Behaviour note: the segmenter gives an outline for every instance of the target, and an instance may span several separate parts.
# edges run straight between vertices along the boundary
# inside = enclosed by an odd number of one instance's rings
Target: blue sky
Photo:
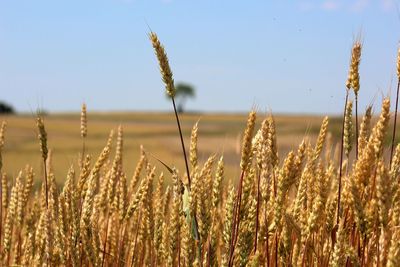
[[[339,113],[342,109],[351,45],[355,37],[361,32],[364,46],[361,67],[361,80],[360,103],[362,107],[372,102],[378,103],[382,96],[394,91],[397,79],[395,66],[400,35],[399,0],[391,0],[240,1],[232,0],[71,0],[65,1],[43,0],[0,0],[0,98],[12,104],[20,111],[30,111],[39,107],[52,111],[77,111],[84,100],[90,109],[99,111],[118,110],[170,110],[170,103],[166,100],[155,57],[147,36],[149,30],[147,24],[158,34],[168,53],[175,80],[193,84],[197,90],[196,100],[187,103],[189,109],[209,111],[247,111],[256,105],[260,110],[271,110],[275,112],[310,113]]]

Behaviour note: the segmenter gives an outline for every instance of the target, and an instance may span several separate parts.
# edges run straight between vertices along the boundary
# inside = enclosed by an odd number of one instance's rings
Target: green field
[[[96,158],[106,142],[110,129],[116,129],[121,124],[124,130],[124,163],[128,176],[132,174],[140,154],[140,145],[143,145],[146,151],[170,165],[174,164],[183,172],[183,159],[174,115],[170,113],[88,113],[88,136],[86,142],[86,152]],[[228,176],[236,177],[238,172],[241,135],[246,123],[247,114],[186,114],[181,116],[186,145],[189,146],[191,128],[199,119],[199,154],[200,160],[205,160],[214,153],[223,154],[225,159]],[[2,116],[0,120],[7,121],[5,149],[3,159],[4,171],[13,177],[29,163],[33,166],[37,174],[41,172],[42,168],[41,156],[37,136],[36,121],[34,116]],[[52,150],[53,170],[58,181],[63,181],[72,163],[77,169],[79,156],[82,150],[82,140],[80,136],[80,114],[54,114],[45,117],[45,124],[48,135],[48,147]],[[279,151],[282,156],[292,149],[296,148],[306,134],[312,143],[319,130],[322,116],[300,116],[278,115],[276,117]],[[330,129],[336,136],[339,123],[333,118]],[[161,169],[164,168],[150,155],[149,159]],[[259,122],[264,118],[259,117]]]

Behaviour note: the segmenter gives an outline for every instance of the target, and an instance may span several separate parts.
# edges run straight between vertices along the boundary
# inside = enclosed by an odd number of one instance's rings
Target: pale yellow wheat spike
[[[90,167],[91,161],[91,157],[90,155],[86,155],[79,177],[77,184],[77,195],[83,199],[87,188],[87,180],[89,176],[91,171]]]
[[[49,208],[46,212],[45,219],[45,256],[47,264],[48,265],[52,265],[53,263],[53,237],[52,220],[50,209]]]
[[[360,125],[359,135],[358,146],[358,151],[360,155],[361,155],[367,143],[370,130],[370,126],[372,115],[372,107],[371,105],[367,107],[365,114]]]
[[[399,81],[400,79],[400,46],[398,49],[397,65],[397,74]]]
[[[379,215],[380,211],[379,202],[377,191],[375,189],[370,197],[371,199],[370,201],[366,203],[364,210],[365,210],[366,218],[365,220],[366,228],[367,229],[361,234],[365,234],[365,231],[368,233],[371,232],[376,231],[377,228],[381,226],[380,221]],[[376,236],[377,240],[374,241],[379,242],[379,236],[380,235]]]
[[[69,223],[69,218],[67,218],[68,214],[66,210],[68,205],[66,205],[66,200],[63,194],[61,194],[58,199],[58,217],[56,218],[57,228],[55,235],[55,247],[56,249],[55,254],[59,256],[60,260],[61,263],[65,265],[67,256],[67,251],[70,249],[71,245],[68,241],[67,236],[67,231]]]
[[[16,179],[15,188],[16,186],[17,196],[17,204],[16,217],[16,221],[19,227],[22,227],[23,223],[24,207],[25,207],[24,198],[24,185],[22,181],[22,177],[23,175],[22,171],[20,171]]]
[[[344,221],[342,220],[339,225],[339,227],[337,233],[337,240],[334,247],[333,254],[330,261],[330,266],[337,267],[345,266],[346,260],[345,254],[346,246],[346,240],[347,236],[346,229],[344,229]]]
[[[191,134],[190,151],[190,161],[192,170],[193,170],[197,167],[198,161],[198,122],[196,122],[196,123],[193,127]]]
[[[172,195],[171,188],[170,186],[167,186],[164,194],[163,201],[162,212],[164,217],[166,216],[169,211],[168,210],[169,207],[168,206],[170,202],[171,196]]]
[[[345,115],[344,126],[344,130],[343,143],[345,155],[348,159],[351,149],[352,149],[353,135],[353,126],[352,117],[353,103],[352,101],[348,101],[346,108]]]
[[[372,135],[371,135],[374,146],[375,152],[378,157],[382,154],[383,150],[383,144],[384,140],[387,130],[390,117],[390,98],[386,98],[383,100],[381,113],[378,121],[375,127],[374,127]]]
[[[323,169],[321,165],[320,165],[317,171],[317,178],[316,182],[317,192],[317,196],[316,201],[314,201],[311,213],[308,219],[308,227],[307,234],[310,234],[317,229],[320,225],[322,221],[324,210],[327,200],[329,192],[329,182],[331,178],[330,176],[333,176],[334,170],[333,166],[330,166],[326,172]]]
[[[302,167],[306,153],[306,142],[303,140],[300,144],[298,148],[297,153],[295,158],[294,167],[294,174],[296,181],[296,186],[298,185],[300,176],[301,176]]]
[[[101,169],[107,160],[110,153],[113,134],[112,130],[106,145],[98,158],[92,171],[90,178],[88,182],[88,187],[82,205],[82,214],[80,222],[81,235],[85,245],[84,247],[86,252],[89,256],[92,263],[96,263],[97,259],[93,249],[92,240],[92,233],[93,229],[91,227],[91,218],[93,211],[93,207],[96,191],[98,187],[98,181],[100,174]]]
[[[197,183],[198,189],[199,190],[191,191],[191,194],[197,194],[194,196],[196,199],[196,213],[198,221],[199,230],[201,239],[204,240],[207,238],[209,230],[211,223],[211,219],[210,214],[211,210],[212,192],[210,197],[208,196],[210,187],[212,188],[211,174],[213,165],[215,161],[215,155],[211,155],[208,159],[204,165],[197,179],[199,183]]]
[[[391,180],[394,187],[394,191],[396,191],[398,187],[398,183],[400,171],[400,145],[399,143],[396,147],[390,171],[390,180]]]
[[[168,58],[163,45],[160,42],[157,35],[153,32],[150,32],[149,37],[153,47],[158,60],[163,82],[164,82],[167,94],[171,97],[175,97],[176,90],[174,84],[173,75],[171,70],[169,64]]]
[[[12,234],[13,228],[13,223],[15,222],[18,203],[18,190],[17,186],[14,185],[11,190],[10,201],[10,202],[4,226],[4,234],[3,245],[3,249],[5,253],[9,253],[11,249],[12,240],[13,236]]]
[[[256,141],[254,145],[254,152],[258,167],[262,168],[263,163],[264,164],[266,168],[270,157],[268,147],[268,141],[269,123],[268,119],[264,119],[258,132],[256,136],[253,140],[256,139]]]
[[[300,180],[298,188],[296,197],[293,208],[293,217],[298,221],[302,231],[306,231],[308,214],[307,212],[307,208],[308,206],[312,206],[311,203],[311,199],[308,199],[308,190],[311,186],[312,174],[309,164],[306,164],[305,168],[301,176],[300,175]]]
[[[223,246],[222,266],[227,266],[229,258],[229,252],[231,240],[232,222],[233,214],[234,210],[235,196],[235,190],[232,186],[228,192],[228,196],[225,205],[225,209],[222,236]]]
[[[238,253],[237,262],[240,266],[244,266],[248,263],[249,257],[253,248],[255,227],[255,223],[256,209],[257,203],[253,193],[243,205],[245,209],[238,215],[242,217],[243,223],[239,229],[238,238]]]
[[[103,149],[94,166],[92,170],[92,175],[93,177],[97,177],[98,174],[99,176],[100,169],[103,167],[107,160],[109,156],[111,151],[111,147],[114,134],[114,131],[111,131],[108,138],[106,146]]]
[[[193,248],[192,243],[193,245],[194,241],[192,237],[188,223],[186,222],[184,218],[181,218],[181,226],[182,224],[181,232],[181,236],[182,236],[181,240],[182,254],[182,258],[181,262],[186,266],[190,266],[192,264],[193,260]]]
[[[162,238],[163,216],[163,193],[164,179],[164,175],[162,172],[159,177],[155,193],[153,206],[154,204],[154,230],[154,235],[153,242],[155,247],[155,251],[157,255],[161,255],[162,253],[161,248]],[[156,262],[157,265],[160,262]]]
[[[123,138],[123,130],[121,124],[118,128],[116,151],[115,157],[113,161],[110,174],[107,186],[107,195],[108,203],[111,208],[115,195],[115,193],[118,180],[120,177],[121,172],[122,168],[122,160]]]
[[[293,169],[294,161],[295,157],[293,152],[291,151],[288,155],[283,164],[283,166],[279,173],[278,180],[276,200],[275,201],[274,224],[277,229],[281,227],[281,221],[285,207],[285,203],[286,194],[292,181],[291,182],[290,178],[293,174]]]
[[[378,164],[377,169],[377,194],[379,209],[379,216],[380,222],[385,229],[388,225],[389,219],[389,211],[391,206],[392,194],[391,185],[388,172],[384,164],[381,160]]]
[[[4,211],[8,206],[8,182],[7,175],[6,173],[2,173],[1,177],[1,181],[2,197],[2,207]]]
[[[389,251],[388,260],[388,267],[395,267],[400,266],[400,227],[395,227]]]
[[[58,206],[56,205],[58,196],[58,191],[54,173],[50,173],[48,177],[48,185],[49,183],[48,190],[48,194],[49,208],[52,214],[52,218],[56,218],[56,215]]]
[[[127,207],[127,178],[125,173],[123,173],[120,175],[120,179],[118,185],[119,190],[118,191],[118,209],[120,223],[125,218]]]
[[[268,117],[269,130],[268,133],[268,139],[267,141],[270,157],[271,166],[275,167],[278,164],[279,160],[278,154],[277,139],[276,129],[274,117],[272,115]]]
[[[32,167],[28,166],[27,165],[25,170],[26,174],[26,179],[24,192],[23,199],[24,205],[26,205],[28,203],[29,197],[31,193],[33,187],[34,179],[34,175],[35,175]]]
[[[216,209],[219,204],[221,200],[222,192],[222,184],[224,177],[224,164],[223,157],[222,155],[220,159],[218,162],[217,170],[213,184],[213,188],[212,203],[213,208]]]
[[[48,154],[46,162],[45,162],[47,170],[47,174],[49,175],[53,173],[54,173],[53,166],[53,151],[54,150],[50,149],[48,150]]]
[[[178,174],[175,168],[172,176],[173,182],[173,190],[172,203],[170,219],[169,236],[168,266],[173,266],[174,264],[177,253],[177,249],[180,242],[179,236],[181,231],[181,220],[180,216],[182,208],[182,202],[181,187]]]
[[[83,103],[81,109],[81,126],[80,124],[81,136],[82,138],[86,138],[87,136],[87,108],[85,103]]]
[[[32,260],[34,255],[33,255],[35,247],[33,246],[35,245],[34,240],[35,235],[34,234],[34,229],[36,221],[35,220],[34,209],[32,209],[28,214],[27,216],[26,227],[27,228],[24,242],[23,249],[22,262],[21,260],[22,265],[27,266]]]
[[[317,159],[320,155],[322,151],[323,147],[325,143],[329,121],[328,117],[325,117],[323,120],[320,130],[318,138],[315,146],[314,153],[314,159]]]
[[[352,48],[349,75],[346,85],[348,89],[352,88],[354,91],[357,96],[360,88],[359,75],[359,66],[361,58],[361,54],[362,46],[361,42],[357,40],[358,41],[355,41]]]
[[[126,215],[126,219],[130,219],[134,213],[138,210],[139,207],[147,198],[150,187],[152,187],[152,182],[154,178],[155,172],[155,168],[153,168],[148,176],[144,179],[142,181],[137,192],[136,193],[133,197],[128,207]]]
[[[242,148],[242,153],[240,165],[242,172],[246,170],[250,162],[251,156],[251,149],[252,151],[251,144],[252,146],[251,141],[252,141],[255,124],[256,118],[256,111],[251,111],[248,117],[247,126],[243,137]]]
[[[129,191],[131,195],[134,191],[140,179],[140,175],[143,169],[143,168],[147,163],[146,155],[145,155],[143,147],[141,145],[141,155],[139,160],[137,164],[133,175],[131,179],[129,190]]]

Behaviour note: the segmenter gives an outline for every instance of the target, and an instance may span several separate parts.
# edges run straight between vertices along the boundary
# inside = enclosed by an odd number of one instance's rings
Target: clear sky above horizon
[[[78,111],[83,100],[87,103],[89,110],[103,111],[116,110],[170,110],[170,104],[166,99],[155,56],[148,38],[149,26],[156,32],[166,48],[175,80],[191,83],[197,90],[197,99],[188,101],[188,110],[215,111],[247,111],[255,106],[259,109],[276,112],[337,114],[342,111],[351,45],[355,37],[361,32],[364,46],[361,67],[361,79],[360,102],[361,107],[371,103],[379,104],[382,95],[393,94],[397,82],[396,69],[397,51],[400,35],[399,0],[391,0],[240,1],[214,0],[191,1],[175,0],[71,0],[65,1],[43,0],[0,0],[0,99],[9,102],[19,111],[31,111],[39,107],[51,111]]]

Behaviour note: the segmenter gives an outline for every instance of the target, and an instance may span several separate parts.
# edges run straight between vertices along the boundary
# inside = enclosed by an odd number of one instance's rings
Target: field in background
[[[88,137],[86,143],[86,152],[96,158],[104,146],[111,129],[116,129],[120,123],[124,130],[124,164],[129,178],[132,174],[140,153],[140,145],[144,146],[145,150],[170,165],[176,164],[180,171],[184,171],[180,144],[174,115],[169,113],[88,113]],[[191,128],[199,118],[199,157],[203,161],[213,153],[223,154],[225,159],[227,177],[238,177],[239,156],[241,135],[246,124],[247,114],[185,114],[181,116],[186,145],[189,146]],[[6,120],[8,124],[6,132],[5,149],[3,155],[4,171],[13,177],[29,163],[33,166],[37,175],[42,171],[41,158],[37,136],[36,121],[33,116],[2,116],[0,120]],[[48,145],[53,153],[53,168],[57,181],[63,181],[71,164],[78,168],[78,159],[82,149],[82,141],[80,137],[80,114],[58,114],[45,116],[45,124],[48,135]],[[302,138],[307,135],[314,142],[323,118],[319,116],[300,116],[276,115],[276,120],[279,151],[282,156],[292,149],[296,149]],[[340,123],[337,119],[331,118],[329,128],[335,138],[339,136]],[[165,168],[149,155],[150,160],[161,169]],[[258,122],[260,123],[263,118],[259,113]]]

